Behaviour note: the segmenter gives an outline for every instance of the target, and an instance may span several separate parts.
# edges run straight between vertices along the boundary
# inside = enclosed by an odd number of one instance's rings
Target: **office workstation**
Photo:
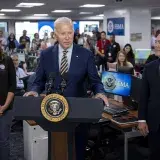
[[[131,73],[133,73],[131,69],[126,67],[123,71],[123,73],[122,74],[122,69],[121,67],[121,72],[103,72],[102,75],[102,82],[103,82],[106,93],[110,93],[113,94],[113,98],[109,99],[110,104],[109,106],[104,108],[104,112],[102,115],[102,117],[110,120],[111,122],[110,126],[119,130],[124,134],[124,160],[128,160],[128,139],[131,138],[142,136],[137,128],[138,116],[138,109],[140,97],[140,93],[139,91],[141,87],[141,79],[134,76]],[[128,100],[126,105],[123,101],[119,102],[116,100],[120,99],[115,99],[115,95],[117,97],[121,96],[123,97],[119,97],[123,99],[127,98]],[[130,74],[128,74],[129,72],[128,71],[130,70]]]

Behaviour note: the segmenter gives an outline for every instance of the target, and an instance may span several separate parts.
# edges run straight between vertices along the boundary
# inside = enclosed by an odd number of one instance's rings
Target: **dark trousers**
[[[76,160],[85,160],[85,149],[87,145],[88,136],[89,124],[80,124],[77,128],[76,126],[75,135],[75,140],[76,156]]]
[[[10,136],[10,130],[12,118],[12,111],[10,110],[8,111],[7,111],[3,114],[5,115],[0,116],[0,160],[9,160],[10,147],[9,143],[10,144],[9,138]]]
[[[154,131],[150,131],[149,136],[149,142],[150,154],[151,152],[150,156],[150,160],[155,160],[159,159],[160,149],[160,125],[158,130],[153,132]]]

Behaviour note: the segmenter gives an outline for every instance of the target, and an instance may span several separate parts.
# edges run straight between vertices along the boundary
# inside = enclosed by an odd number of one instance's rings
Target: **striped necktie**
[[[61,64],[60,71],[61,75],[62,75],[67,72],[68,72],[68,62],[67,55],[66,55],[68,51],[64,50],[63,53],[63,55],[61,60]]]

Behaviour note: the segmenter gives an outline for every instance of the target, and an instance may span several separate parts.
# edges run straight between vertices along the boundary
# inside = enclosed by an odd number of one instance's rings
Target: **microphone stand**
[[[67,85],[67,83],[65,79],[63,78],[62,77],[62,81],[60,85],[60,95],[64,95],[64,91]]]

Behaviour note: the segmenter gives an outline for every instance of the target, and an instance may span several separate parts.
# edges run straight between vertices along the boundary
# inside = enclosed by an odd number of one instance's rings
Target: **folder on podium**
[[[52,122],[46,119],[42,113],[41,110],[41,104],[44,98],[40,97],[15,97],[14,106],[14,117],[19,120],[33,120],[39,125],[46,131],[48,131],[48,160],[75,160],[75,154],[74,135],[74,131],[77,125],[81,123],[88,123],[97,122],[101,119],[103,110],[104,108],[102,100],[97,99],[85,98],[66,98],[67,101],[69,106],[69,112],[66,118],[59,122]]]

